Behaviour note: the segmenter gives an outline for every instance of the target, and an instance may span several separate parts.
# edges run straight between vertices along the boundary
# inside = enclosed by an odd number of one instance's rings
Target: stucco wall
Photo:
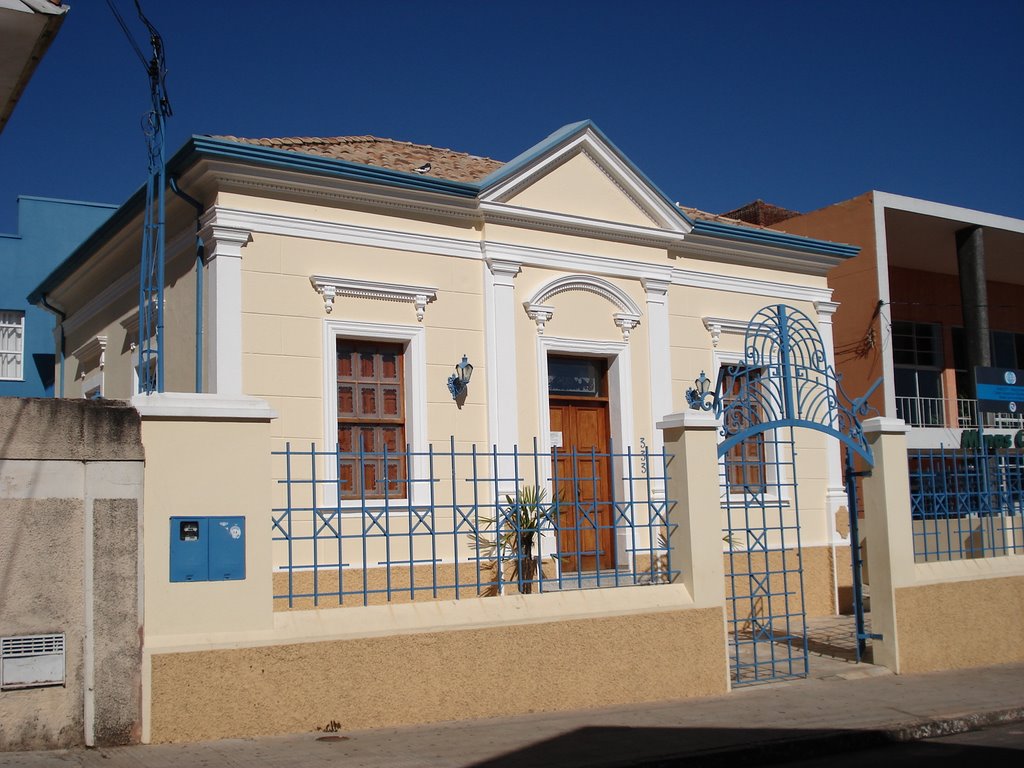
[[[971,580],[900,588],[896,588],[895,594],[901,673],[917,673],[948,669],[956,669],[1024,661],[1024,575],[1000,578]]]
[[[346,730],[589,707],[724,693],[727,689],[725,670],[725,642],[721,609],[709,608],[498,627],[297,644],[153,655],[152,741],[186,741],[310,731],[336,720]]]
[[[32,400],[0,398],[0,422],[8,429],[0,446],[0,537],[0,636],[64,633],[66,637],[66,682],[64,686],[0,691],[0,749],[54,748],[89,743],[104,745],[131,743],[139,739],[141,716],[141,661],[138,563],[143,459],[137,413],[121,404],[91,401]]]

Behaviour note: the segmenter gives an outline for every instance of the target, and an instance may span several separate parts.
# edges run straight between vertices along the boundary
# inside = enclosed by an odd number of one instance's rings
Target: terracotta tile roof
[[[736,209],[724,213],[723,216],[741,220],[748,223],[769,227],[775,224],[800,215],[799,212],[768,203],[759,198]]]
[[[732,225],[746,227],[754,229],[768,229],[768,227],[752,223],[724,215],[710,213],[699,209],[690,207],[677,203],[677,207],[691,219],[717,222]]]
[[[429,169],[423,175],[463,182],[476,182],[502,166],[503,162],[442,148],[370,136],[259,138],[243,138],[232,136],[215,136],[220,139],[296,152],[312,154],[400,171],[413,172],[429,164]]]

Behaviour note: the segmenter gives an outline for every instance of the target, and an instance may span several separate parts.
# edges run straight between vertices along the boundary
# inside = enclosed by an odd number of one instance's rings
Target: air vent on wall
[[[0,689],[4,690],[59,685],[65,684],[65,634],[60,634],[7,637],[0,638]]]

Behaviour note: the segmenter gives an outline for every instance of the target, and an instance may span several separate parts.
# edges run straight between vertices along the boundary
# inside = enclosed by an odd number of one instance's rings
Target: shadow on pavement
[[[1021,765],[1021,751],[974,745],[895,741],[892,736],[882,731],[790,729],[740,729],[585,727],[473,765],[472,768],[539,768],[546,765],[564,768],[625,768],[629,766],[656,768],[675,766],[723,766],[780,764],[826,757],[828,766],[864,765],[866,749],[878,753],[876,760],[885,765],[914,765],[923,760],[930,766],[963,765],[965,760],[977,761],[986,766]]]

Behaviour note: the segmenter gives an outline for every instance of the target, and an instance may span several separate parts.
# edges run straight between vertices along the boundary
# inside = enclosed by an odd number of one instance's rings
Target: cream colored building
[[[139,255],[144,196],[141,190],[39,287],[32,299],[58,312],[59,388],[66,397],[131,398],[141,413],[146,462],[142,528],[143,630],[141,739],[159,741],[290,732],[344,714],[349,728],[714,694],[751,681],[744,657],[753,642],[773,645],[754,680],[807,675],[807,652],[786,639],[804,636],[804,615],[832,615],[849,600],[850,566],[839,441],[807,428],[748,444],[758,469],[738,487],[715,455],[715,419],[688,409],[686,391],[703,370],[711,375],[744,360],[748,321],[765,306],[786,305],[815,323],[831,366],[833,303],[825,272],[857,253],[855,248],[755,227],[681,207],[668,199],[589,121],[565,127],[506,164],[447,150],[369,137],[260,140],[194,137],[169,161],[168,174],[188,197],[168,194],[163,337],[165,394],[139,395]],[[484,574],[471,537],[496,535],[483,519],[501,509],[504,497],[535,484],[564,500],[572,519],[533,544],[540,571],[532,594],[513,576]],[[174,518],[187,515],[240,517],[245,529],[245,577],[192,583],[173,580]],[[524,678],[501,701],[461,695],[482,688],[503,668],[487,649],[536,640],[561,648],[541,674],[554,682],[541,693]],[[365,674],[321,681],[338,656],[369,659]],[[448,386],[463,358],[474,368],[465,392]],[[580,464],[566,472],[565,454],[576,448]],[[384,456],[354,461],[358,448]]]
[[[351,435],[363,429],[339,410],[338,343],[358,354],[397,355],[401,381],[374,381],[378,421],[365,447],[426,451],[430,445],[532,450],[534,438],[542,454],[556,444],[660,450],[659,419],[685,408],[684,392],[698,374],[741,360],[746,321],[765,304],[786,303],[817,319],[828,351],[834,309],[824,272],[856,252],[848,246],[792,236],[681,208],[665,197],[590,121],[564,127],[507,164],[443,149],[367,137],[288,139],[193,138],[170,160],[168,173],[202,210],[168,193],[164,354],[167,392],[259,397],[278,414],[271,427],[276,448],[312,445],[334,451],[344,421]],[[143,195],[139,192],[37,290],[35,298],[61,311],[61,383],[65,396],[131,397],[137,389],[138,262]],[[798,434],[799,478],[784,478],[779,490],[798,485],[808,611],[827,614],[837,606],[836,547],[844,542],[835,520],[844,500],[837,447],[815,433]],[[597,381],[598,410],[561,407],[548,385],[582,360]],[[454,403],[446,381],[464,354],[475,370],[467,392]],[[412,501],[420,503],[427,484],[410,483]],[[195,228],[203,239],[204,259],[196,260]],[[413,460],[410,475],[423,471],[422,460]],[[597,436],[574,434],[597,424]],[[328,488],[320,502],[338,502]]]
[[[778,305],[815,328],[814,377],[831,368],[833,302],[824,275],[857,249],[713,217],[671,202],[590,121],[565,127],[508,163],[375,137],[252,140],[194,137],[169,162],[168,174],[188,197],[168,195],[163,394],[137,394],[141,190],[44,282],[31,299],[57,312],[62,394],[130,398],[140,413],[145,462],[139,575],[142,579],[141,741],[176,741],[294,732],[337,720],[350,729],[719,694],[751,680],[747,653],[760,642],[766,679],[807,675],[804,615],[834,614],[850,581],[839,441],[811,428],[743,445],[753,470],[737,487],[715,448],[722,426],[711,413],[689,409],[685,393],[698,376],[744,360],[747,323],[762,308]],[[940,630],[912,633],[924,620],[898,625],[896,605],[927,606],[937,588],[952,603],[952,580],[1019,593],[1017,560],[913,564],[903,424],[876,418],[864,426],[877,462],[865,484],[866,518],[877,661],[898,671],[1018,659],[1020,650],[975,643],[966,630],[953,659],[915,660]],[[537,578],[485,575],[468,540],[505,529],[482,524],[484,514],[525,508],[502,499],[536,483],[576,521],[543,530],[517,563],[539,562]],[[179,516],[229,516],[244,544],[244,576],[187,582],[173,576]],[[519,674],[502,648],[538,648],[528,674]],[[463,358],[475,369],[465,390],[448,386]],[[1004,621],[997,601],[962,600],[986,607],[985,626]],[[574,544],[588,526],[608,542]],[[612,522],[579,522],[599,508],[613,515]],[[957,618],[965,629],[980,625],[976,614]]]

